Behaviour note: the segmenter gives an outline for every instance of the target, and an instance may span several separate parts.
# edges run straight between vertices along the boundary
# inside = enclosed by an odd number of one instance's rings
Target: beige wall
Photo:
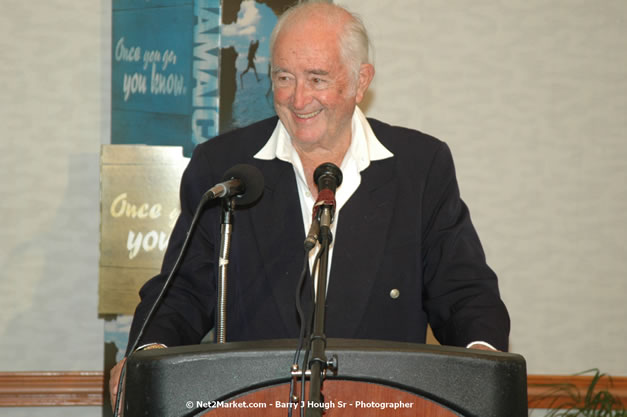
[[[616,375],[627,375],[627,301],[627,249],[627,186],[627,3],[621,0],[497,1],[402,1],[352,0],[343,2],[363,15],[370,27],[376,50],[377,72],[367,113],[388,122],[418,128],[446,140],[454,152],[464,199],[468,202],[491,264],[500,276],[503,296],[511,311],[513,326],[511,348],[526,356],[531,373],[572,373],[595,366]],[[98,146],[109,141],[109,93],[110,3],[69,0],[29,2],[5,0],[0,18],[0,167],[0,221],[0,370],[67,369],[101,369],[103,324],[96,318],[98,255]]]
[[[2,171],[0,185],[0,370],[64,370],[101,369],[103,352],[103,323],[97,319],[98,238],[99,234],[99,150],[101,142],[108,141],[109,96],[104,86],[109,87],[110,5],[76,0],[27,2],[16,0],[4,0],[0,17],[0,166]]]
[[[627,375],[627,169],[627,2],[582,0],[454,1],[423,0],[383,1],[343,0],[343,4],[360,13],[370,28],[376,51],[377,73],[367,114],[389,122],[418,128],[449,142],[454,155],[464,198],[469,205],[491,264],[500,276],[502,293],[512,316],[511,350],[525,355],[530,373],[572,373],[595,367],[617,375]]]

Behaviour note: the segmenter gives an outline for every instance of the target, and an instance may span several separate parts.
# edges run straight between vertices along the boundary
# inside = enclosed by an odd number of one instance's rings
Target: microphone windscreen
[[[259,169],[254,166],[246,164],[237,164],[225,172],[223,177],[223,181],[234,179],[238,179],[244,184],[244,191],[241,195],[236,196],[234,200],[237,205],[247,205],[252,203],[259,199],[263,193],[264,185],[264,179],[262,174]]]
[[[342,173],[339,167],[332,163],[328,162],[320,165],[315,169],[313,177],[315,183],[318,187],[320,189],[328,187],[334,192],[342,183],[343,177]]]

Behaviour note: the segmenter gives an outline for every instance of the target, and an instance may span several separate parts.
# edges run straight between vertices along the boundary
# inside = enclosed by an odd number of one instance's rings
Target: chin
[[[290,136],[299,142],[305,144],[313,144],[319,142],[322,136],[314,127],[306,128],[308,127],[302,127],[298,129],[295,129],[294,134],[290,133]]]
[[[319,142],[321,138],[317,137],[306,136],[298,135],[294,135],[294,140],[304,145],[313,145]]]

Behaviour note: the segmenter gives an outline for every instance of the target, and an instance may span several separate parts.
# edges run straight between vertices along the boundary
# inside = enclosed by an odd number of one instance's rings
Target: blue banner
[[[170,1],[120,0],[113,3],[112,76],[112,144],[142,144],[183,146],[184,154],[189,156],[195,145],[218,134],[218,75],[220,40],[220,0]]]

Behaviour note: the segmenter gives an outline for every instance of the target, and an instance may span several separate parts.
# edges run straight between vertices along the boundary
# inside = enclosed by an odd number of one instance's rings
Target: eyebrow
[[[305,70],[306,74],[318,75],[322,75],[325,76],[329,75],[329,71],[321,69],[312,69],[306,71]],[[277,74],[281,72],[290,72],[285,69],[280,67],[276,67],[278,68],[273,68],[271,71],[272,74]]]
[[[272,74],[276,74],[282,72],[286,72],[283,68],[277,67],[273,67],[271,71]]]
[[[329,71],[324,70],[320,69],[312,69],[314,70],[310,70],[306,71],[307,74],[320,75],[329,75]]]

